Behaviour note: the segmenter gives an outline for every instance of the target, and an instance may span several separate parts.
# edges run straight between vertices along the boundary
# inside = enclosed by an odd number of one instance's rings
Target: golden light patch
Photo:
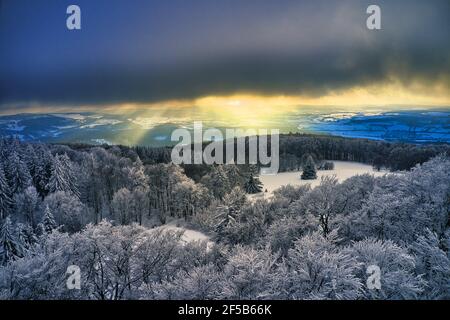
[[[194,99],[183,99],[144,103],[128,103],[108,105],[101,105],[67,106],[63,107],[55,106],[45,106],[38,104],[30,104],[27,109],[21,109],[27,112],[41,113],[52,112],[69,112],[98,111],[108,113],[123,114],[138,112],[144,116],[165,116],[176,117],[175,110],[180,112],[184,117],[191,115],[200,110],[204,114],[220,119],[258,122],[285,113],[300,110],[302,106],[317,107],[317,112],[322,108],[340,107],[339,109],[355,110],[370,106],[388,110],[394,110],[398,108],[417,106],[423,108],[450,107],[450,87],[448,79],[440,79],[428,84],[421,81],[412,81],[406,86],[398,81],[392,81],[365,86],[356,86],[347,89],[331,91],[319,96],[297,95],[268,95],[249,93],[226,95],[214,95],[201,97]],[[12,105],[11,109],[5,108],[3,114],[14,114],[18,112]]]
[[[263,126],[273,118],[296,110],[302,101],[297,97],[276,96],[274,97],[268,96],[246,95],[234,95],[230,96],[212,96],[197,99],[192,103],[210,118],[219,119],[236,126],[250,128],[254,128]]]
[[[381,84],[364,87],[356,87],[342,91],[333,92],[317,98],[303,98],[303,105],[310,105],[337,106],[353,108],[368,106],[387,107],[391,106],[395,111],[395,106],[420,106],[425,108],[430,107],[446,107],[450,106],[450,89],[441,84],[426,86],[422,84],[414,83],[407,87],[397,82],[386,84]]]

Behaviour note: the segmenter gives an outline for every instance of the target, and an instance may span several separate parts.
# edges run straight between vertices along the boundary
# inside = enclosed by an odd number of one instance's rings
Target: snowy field
[[[260,179],[263,184],[263,191],[267,190],[267,192],[251,196],[251,199],[256,199],[264,196],[270,198],[273,194],[274,191],[283,186],[289,185],[296,186],[310,184],[313,188],[320,184],[321,177],[324,176],[336,175],[337,179],[341,182],[353,176],[369,173],[375,176],[381,176],[389,172],[386,171],[375,171],[371,165],[369,165],[356,162],[338,161],[332,161],[335,166],[335,170],[323,171],[317,171],[318,178],[315,180],[301,180],[300,177],[302,172],[300,171],[278,173],[277,175],[272,175],[260,176]]]
[[[183,235],[181,239],[183,242],[187,243],[195,241],[205,241],[208,243],[208,247],[213,243],[208,236],[201,232],[195,230],[189,229],[185,227],[185,222],[181,219],[177,219],[179,220],[174,220],[169,222],[166,224],[156,228],[153,230],[159,230],[159,229],[177,232],[183,232]]]

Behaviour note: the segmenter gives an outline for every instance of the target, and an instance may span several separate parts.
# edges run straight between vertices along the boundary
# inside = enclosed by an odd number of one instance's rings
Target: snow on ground
[[[186,228],[185,226],[185,222],[181,219],[177,220],[174,220],[167,223],[166,224],[156,228],[153,230],[166,230],[178,232],[178,231],[182,231],[183,235],[181,240],[186,243],[192,242],[195,241],[205,241],[208,243],[208,247],[210,247],[213,243],[210,239],[210,237],[199,231],[194,230]]]
[[[92,139],[90,140],[97,144],[102,145],[106,144],[107,145],[113,145],[110,141],[103,139]]]
[[[27,127],[23,126],[19,126],[20,120],[13,120],[8,124],[6,129],[10,131],[14,131],[18,132],[22,131]]]
[[[104,126],[111,125],[113,126],[122,123],[123,121],[115,119],[99,119],[95,121],[95,122],[84,125],[83,125],[79,128],[83,129],[87,129],[85,128],[91,129],[100,126]]]
[[[318,178],[315,180],[301,180],[300,177],[302,172],[300,171],[279,173],[276,175],[268,175],[260,176],[260,179],[263,184],[263,191],[267,190],[267,193],[261,193],[256,195],[250,196],[250,199],[255,199],[263,197],[270,198],[275,190],[283,186],[289,185],[296,186],[309,184],[313,187],[319,186],[322,176],[327,176],[336,175],[339,182],[341,182],[353,176],[365,174],[367,173],[376,176],[381,176],[389,172],[386,171],[375,171],[371,165],[369,165],[356,162],[338,161],[332,161],[335,166],[335,170],[323,171],[317,171]]]
[[[55,114],[51,114],[51,115],[62,118],[70,119],[74,120],[81,121],[86,119],[86,116],[81,114],[73,113],[53,113]]]

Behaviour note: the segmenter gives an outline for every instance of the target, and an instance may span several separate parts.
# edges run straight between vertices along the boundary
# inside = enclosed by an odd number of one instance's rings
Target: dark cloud
[[[11,104],[34,102],[53,105],[107,104],[122,102],[146,102],[240,92],[255,92],[267,94],[292,94],[321,95],[334,90],[392,80],[432,83],[438,80],[449,86],[450,62],[450,2],[446,0],[419,1],[409,0],[376,1],[382,8],[382,31],[368,31],[365,26],[365,8],[374,1],[317,1],[263,0],[183,1],[179,0],[141,1],[78,1],[83,15],[82,31],[74,32],[65,31],[65,1],[26,2],[19,0],[3,0],[0,15],[0,103],[5,107]]]

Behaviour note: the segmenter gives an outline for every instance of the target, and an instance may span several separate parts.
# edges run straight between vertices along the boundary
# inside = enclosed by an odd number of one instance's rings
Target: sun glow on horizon
[[[392,81],[362,86],[356,86],[346,89],[329,91],[321,95],[308,95],[300,94],[278,95],[255,92],[245,92],[230,94],[207,95],[191,99],[171,99],[154,102],[139,102],[117,103],[97,105],[42,105],[38,103],[27,103],[11,105],[3,110],[2,114],[14,114],[26,112],[32,113],[81,112],[94,112],[99,111],[114,114],[140,113],[141,114],[162,117],[169,113],[171,117],[176,116],[173,111],[178,109],[185,117],[199,110],[218,118],[228,118],[241,120],[250,119],[254,120],[268,118],[288,112],[294,112],[300,110],[304,107],[316,107],[318,111],[322,109],[338,108],[342,110],[363,110],[367,107],[378,107],[384,110],[391,110],[420,107],[424,109],[437,108],[450,108],[450,87],[448,79],[427,83],[413,81],[407,86],[397,81]]]
[[[38,103],[30,104],[28,108],[19,107],[15,110],[14,106],[4,113],[8,114],[27,113],[45,114],[90,112],[115,115],[119,116],[122,122],[128,122],[132,125],[126,130],[114,130],[109,133],[115,136],[116,140],[131,145],[138,145],[150,134],[165,126],[173,128],[182,127],[188,128],[196,121],[202,121],[206,127],[248,129],[272,129],[281,126],[294,131],[299,130],[308,131],[308,126],[302,123],[302,118],[312,114],[374,112],[383,112],[401,110],[450,109],[450,91],[445,80],[438,85],[430,85],[426,88],[422,85],[411,85],[406,87],[398,83],[381,84],[368,86],[353,87],[345,90],[329,92],[321,96],[289,95],[266,95],[259,93],[244,92],[226,95],[209,95],[192,99],[169,100],[157,102],[141,103],[118,103],[107,105],[66,105],[60,106],[50,105],[42,106]]]
[[[203,110],[210,110],[216,114],[227,114],[239,117],[247,117],[268,116],[298,110],[303,106],[322,108],[328,108],[337,107],[343,109],[353,110],[368,107],[392,108],[413,107],[419,106],[425,109],[429,108],[450,107],[450,88],[447,81],[425,85],[421,83],[413,83],[407,87],[396,81],[386,83],[374,84],[367,86],[355,86],[347,89],[330,91],[322,95],[276,95],[248,92],[231,94],[209,95],[192,99],[169,100],[144,104],[124,104],[107,108],[117,112],[137,110],[146,110],[182,108],[199,108]]]

